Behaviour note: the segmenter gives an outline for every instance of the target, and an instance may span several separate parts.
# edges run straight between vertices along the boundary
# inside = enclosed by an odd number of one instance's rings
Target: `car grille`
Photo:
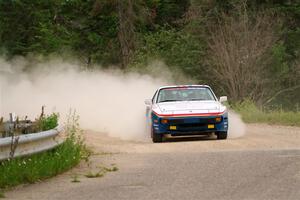
[[[188,125],[186,126],[198,124],[201,125],[201,124],[203,125],[205,124],[216,123],[215,118],[195,118],[191,119],[187,118],[188,119],[169,119],[169,124],[172,125],[181,125],[183,126]]]
[[[210,118],[192,118],[174,119],[169,119],[169,125],[172,126],[176,126],[176,132],[182,132],[201,131],[207,131],[208,124],[216,124],[215,116]],[[213,130],[215,129],[210,129]]]

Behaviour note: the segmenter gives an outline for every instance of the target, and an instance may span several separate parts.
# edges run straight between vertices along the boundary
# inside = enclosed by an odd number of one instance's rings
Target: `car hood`
[[[219,102],[217,101],[179,101],[177,102],[164,102],[156,104],[156,105],[153,110],[158,114],[168,115],[168,114],[172,115],[181,114],[201,114],[218,113],[226,111],[226,107]]]

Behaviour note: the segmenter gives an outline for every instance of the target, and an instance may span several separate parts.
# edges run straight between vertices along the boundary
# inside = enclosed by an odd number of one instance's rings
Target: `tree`
[[[216,26],[211,26],[210,31],[211,35],[208,41],[209,55],[210,58],[208,63],[211,67],[208,69],[213,71],[213,75],[220,87],[229,94],[233,101],[239,101],[248,98],[257,102],[260,102],[268,96],[270,91],[269,85],[272,80],[268,75],[269,65],[269,53],[272,47],[278,39],[278,36],[275,32],[275,27],[280,23],[272,13],[258,11],[253,17],[248,13],[246,4],[244,3],[236,7],[236,14],[231,14],[222,13],[222,18],[218,20]]]
[[[118,37],[121,49],[122,63],[121,63],[123,68],[125,68],[128,64],[135,48],[135,35],[134,18],[133,5],[132,0],[125,0],[127,1],[122,0],[118,0],[117,8],[118,12],[119,22],[118,33]]]

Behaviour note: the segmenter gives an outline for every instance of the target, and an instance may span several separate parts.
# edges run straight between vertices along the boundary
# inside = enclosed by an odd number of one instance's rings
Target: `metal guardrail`
[[[29,134],[16,136],[12,137],[0,138],[0,160],[3,160],[8,159],[13,157],[17,157],[29,155],[45,151],[53,148],[57,146],[63,142],[64,140],[58,136],[63,131],[63,127],[59,126],[55,128],[54,129],[37,133],[33,133]]]

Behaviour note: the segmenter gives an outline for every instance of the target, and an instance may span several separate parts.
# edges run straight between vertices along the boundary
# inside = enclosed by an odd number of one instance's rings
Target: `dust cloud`
[[[246,126],[244,122],[243,122],[241,118],[238,114],[231,110],[230,110],[228,114],[229,120],[229,124],[228,137],[231,138],[238,138],[244,136],[246,133]]]
[[[159,77],[153,78],[153,76],[134,73],[126,73],[116,70],[99,70],[91,71],[83,70],[81,65],[73,61],[65,61],[61,59],[52,59],[45,61],[33,62],[21,57],[8,62],[0,57],[0,116],[7,117],[10,112],[15,112],[21,119],[27,116],[32,120],[39,115],[42,106],[46,106],[46,113],[59,112],[62,120],[63,121],[70,109],[75,109],[80,118],[80,124],[82,128],[107,133],[111,136],[120,138],[126,140],[144,140],[150,136],[145,129],[145,110],[144,99],[151,98],[157,88],[163,85],[172,83],[172,74],[160,63],[155,63],[155,74],[163,74]],[[229,138],[243,136],[245,127],[239,116],[232,112],[230,113]],[[30,69],[24,72],[24,66]]]
[[[9,112],[15,112],[18,116],[22,118],[29,114],[30,119],[37,117],[41,111],[41,107],[45,104],[47,113],[55,112],[59,112],[62,118],[68,113],[70,108],[75,109],[80,118],[80,123],[82,128],[95,130],[107,133],[111,136],[129,140],[133,139],[138,140],[146,138],[145,123],[145,109],[144,100],[151,97],[159,86],[167,83],[163,80],[153,78],[147,75],[142,75],[134,73],[129,73],[125,74],[116,70],[107,71],[103,70],[95,71],[81,71],[79,64],[73,64],[59,60],[55,60],[44,63],[37,63],[33,70],[29,72],[21,72],[23,60],[22,62],[9,63],[2,60],[0,63],[0,82],[2,90],[0,100],[0,115],[7,117]]]

